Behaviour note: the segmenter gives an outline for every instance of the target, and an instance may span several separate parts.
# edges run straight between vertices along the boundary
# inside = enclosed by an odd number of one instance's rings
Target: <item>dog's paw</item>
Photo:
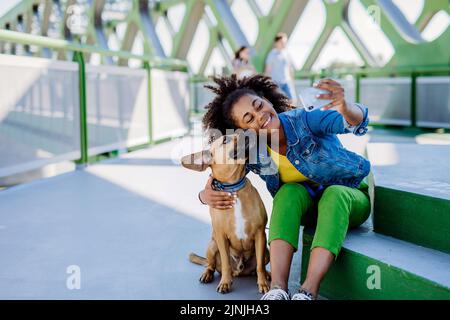
[[[214,272],[210,270],[205,270],[202,274],[199,280],[202,283],[209,283],[213,281],[214,277]]]
[[[258,273],[257,277],[257,281],[258,289],[260,293],[267,293],[265,292],[269,291],[270,285],[270,273],[266,271]]]
[[[270,285],[268,281],[266,280],[262,281],[257,283],[259,292],[260,293],[264,294],[268,292],[270,288]]]
[[[221,281],[218,286],[216,291],[223,294],[228,293],[231,291],[231,282],[227,282]]]

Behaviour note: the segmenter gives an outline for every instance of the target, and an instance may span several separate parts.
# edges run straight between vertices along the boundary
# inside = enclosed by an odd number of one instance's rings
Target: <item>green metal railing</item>
[[[450,75],[450,65],[435,65],[433,66],[426,66],[404,67],[391,68],[387,67],[383,68],[364,68],[342,69],[324,69],[318,72],[306,71],[296,71],[296,79],[314,78],[333,77],[341,77],[347,75],[365,77],[383,77],[406,76],[413,74],[422,75]]]
[[[0,30],[0,41],[4,42],[8,42],[25,45],[34,45],[43,48],[47,48],[57,50],[76,52],[87,54],[95,53],[105,56],[115,57],[128,60],[131,59],[136,59],[148,63],[151,68],[155,67],[173,69],[186,71],[188,70],[188,66],[187,62],[182,60],[169,58],[163,58],[155,56],[151,56],[137,55],[129,52],[106,50],[99,47],[81,44],[60,39],[56,39],[42,36],[34,35],[18,32],[6,30]]]
[[[6,30],[0,30],[0,42],[12,43],[26,45],[31,45],[54,50],[68,52],[73,52],[73,61],[77,63],[79,67],[79,99],[80,121],[80,140],[81,156],[77,163],[83,165],[97,160],[102,157],[94,156],[89,157],[88,150],[87,98],[86,87],[86,68],[85,55],[90,54],[98,54],[127,60],[134,59],[142,61],[143,68],[146,70],[148,77],[148,103],[149,125],[149,143],[144,145],[145,146],[160,142],[153,139],[152,132],[152,122],[151,116],[152,112],[151,99],[151,69],[160,69],[172,71],[181,71],[190,73],[187,62],[179,59],[163,58],[153,56],[137,55],[127,52],[106,50],[98,47],[80,44],[64,40],[45,37]],[[139,148],[144,146],[135,146],[129,148],[129,150]]]
[[[360,101],[361,97],[361,80],[365,78],[390,77],[388,78],[403,77],[407,77],[411,78],[411,103],[410,107],[411,113],[411,127],[417,128],[417,104],[416,97],[417,87],[416,78],[422,76],[450,76],[450,65],[437,65],[435,66],[400,67],[396,68],[365,68],[343,69],[325,69],[317,72],[309,71],[297,71],[295,74],[295,80],[305,80],[309,81],[311,85],[320,79],[329,77],[338,79],[349,76],[353,79],[355,86],[355,97],[356,101]],[[196,76],[191,78],[191,82],[194,84],[210,82],[208,78],[201,76]],[[381,123],[371,122],[371,125],[376,126],[386,126],[386,124]],[[196,114],[202,112],[195,107]],[[428,128],[420,128],[423,129],[428,130]]]
[[[417,85],[416,81],[419,76],[450,76],[450,65],[440,65],[428,66],[402,67],[392,68],[387,67],[382,69],[378,68],[337,69],[324,69],[318,72],[304,71],[299,71],[295,73],[296,80],[310,80],[311,84],[320,79],[328,77],[333,78],[341,78],[347,76],[353,77],[355,84],[355,97],[356,101],[359,101],[361,97],[361,79],[366,78],[389,77],[389,78],[402,77],[407,77],[411,78],[411,103],[410,107],[411,115],[411,127],[417,128],[417,103],[416,99]],[[380,126],[385,126],[385,124],[373,122],[371,122],[371,125]]]

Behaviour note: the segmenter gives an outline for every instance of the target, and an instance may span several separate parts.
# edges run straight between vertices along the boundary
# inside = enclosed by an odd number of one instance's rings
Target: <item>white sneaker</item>
[[[274,287],[271,289],[261,297],[261,300],[290,300],[290,296],[289,293],[282,289],[278,287]]]
[[[300,290],[299,292],[293,295],[291,300],[315,300],[312,294],[304,290]]]

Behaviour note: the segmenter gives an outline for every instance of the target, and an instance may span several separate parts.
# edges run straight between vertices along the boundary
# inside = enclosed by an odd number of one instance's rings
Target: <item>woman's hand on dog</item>
[[[213,178],[209,177],[204,190],[200,192],[200,197],[202,201],[211,207],[217,209],[229,209],[233,207],[236,201],[237,196],[236,192],[232,193],[221,191],[217,191],[212,188],[212,184]]]

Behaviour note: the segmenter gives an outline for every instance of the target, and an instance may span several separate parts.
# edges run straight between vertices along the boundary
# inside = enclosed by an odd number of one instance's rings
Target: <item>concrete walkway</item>
[[[188,261],[190,251],[203,255],[212,232],[208,208],[198,202],[197,193],[205,184],[209,171],[199,173],[182,168],[176,161],[184,155],[201,150],[202,142],[198,136],[176,140],[95,164],[84,169],[20,185],[0,192],[0,299],[224,299],[259,299],[255,277],[235,279],[232,292],[224,296],[215,292],[219,279],[218,275],[213,284],[203,285],[197,281],[203,268]],[[368,141],[385,142],[371,134],[360,138],[350,135],[340,136],[344,146],[363,155]],[[260,193],[270,216],[272,200],[261,179],[250,172],[249,177]],[[300,263],[300,252],[296,252],[291,270],[290,290],[295,292],[299,285]],[[67,271],[70,266],[80,267],[81,289],[68,290],[67,281],[71,276]],[[409,141],[400,148],[414,147],[415,140]],[[374,170],[387,168],[374,161]],[[410,176],[400,171],[397,176]],[[428,154],[428,149],[420,155]]]
[[[0,193],[0,299],[259,299],[255,277],[239,278],[234,281],[233,293],[225,295],[216,293],[217,276],[213,284],[204,285],[197,282],[203,268],[188,261],[188,254],[192,251],[204,255],[211,232],[210,218],[207,207],[199,204],[197,194],[207,180],[208,172],[199,173],[187,170],[172,161],[171,157],[179,158],[177,154],[187,153],[191,146],[195,152],[200,146],[198,139],[184,138],[150,148],[123,155],[118,158],[102,162],[77,171],[11,188]],[[67,273],[68,267],[74,265],[80,268],[81,289],[68,290],[66,283],[71,274]],[[260,179],[251,174],[250,178],[260,191],[269,213],[271,208],[271,198]],[[292,291],[298,284],[300,256],[296,256],[293,268]]]

